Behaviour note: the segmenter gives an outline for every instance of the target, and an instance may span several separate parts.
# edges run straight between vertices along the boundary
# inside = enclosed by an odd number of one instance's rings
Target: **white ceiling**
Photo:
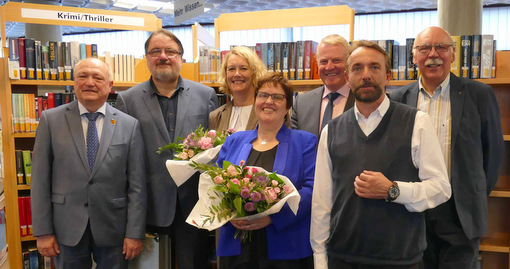
[[[205,6],[209,10],[203,14],[187,21],[182,24],[187,25],[192,24],[195,22],[204,23],[213,23],[215,19],[222,13],[226,13],[293,8],[297,8],[338,5],[346,5],[355,10],[356,14],[376,13],[419,10],[428,10],[437,8],[437,0],[250,0],[204,0]],[[151,13],[162,19],[163,26],[174,26],[174,19],[173,10],[160,7],[169,2],[176,2],[169,0],[152,0],[152,5],[146,5],[134,4],[129,7],[120,7],[114,4],[117,2],[141,2],[143,1],[125,0],[30,0],[30,2],[45,3],[64,6],[80,7],[96,9]],[[9,23],[6,27],[7,36],[13,37],[18,36],[24,36],[24,24],[20,23]],[[98,29],[75,27],[62,27],[62,34],[75,33],[80,33],[92,31],[105,31],[102,29]],[[499,5],[510,5],[510,0],[483,0],[484,6]],[[2,6],[10,0],[0,1]],[[12,2],[24,2],[21,0],[12,0]]]

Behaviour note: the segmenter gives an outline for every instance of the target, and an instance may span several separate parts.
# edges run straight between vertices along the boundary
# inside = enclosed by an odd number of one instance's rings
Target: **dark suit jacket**
[[[273,223],[266,227],[268,255],[269,259],[298,259],[312,255],[310,240],[311,204],[315,166],[317,138],[311,134],[300,130],[290,130],[283,124],[276,137],[279,143],[274,164],[273,171],[289,178],[301,195],[298,212],[296,216],[286,204],[279,212],[270,216]],[[217,163],[222,167],[223,159],[238,165],[241,160],[247,160],[252,148],[252,142],[257,136],[257,129],[248,131],[237,132],[228,137],[221,149]],[[226,256],[239,255],[241,250],[241,243],[239,239],[233,239],[236,229],[229,223],[220,228],[220,234],[217,256]]]
[[[219,131],[227,130],[229,123],[232,111],[233,103],[229,102],[224,105],[211,112],[209,116],[209,129]],[[255,114],[255,106],[253,105],[247,125],[245,130],[251,130],[255,129],[256,125],[257,125],[258,121]]]
[[[295,99],[292,110],[291,121],[291,128],[296,129],[303,130],[314,134],[319,138],[321,130],[320,127],[320,117],[322,97],[324,90],[324,85],[311,91],[296,96]],[[351,90],[350,92],[344,109],[344,112],[353,107],[354,103],[354,96]]]
[[[96,245],[101,247],[122,246],[124,238],[145,238],[146,190],[143,144],[139,124],[137,120],[107,105],[102,134],[98,152],[92,173],[88,165],[86,144],[77,100],[69,104],[43,111],[37,131],[32,162],[32,185],[31,192],[33,231],[35,236],[55,234],[59,243],[69,246],[75,246],[80,241],[89,221],[92,234]]]
[[[472,80],[460,78],[451,73],[450,80],[451,113],[452,121],[451,148],[451,183],[455,206],[465,234],[470,239],[480,237],[487,232],[488,214],[487,198],[498,180],[504,149],[500,114],[497,100],[491,87],[482,83]],[[391,99],[416,107],[419,89],[418,81],[394,91],[389,95]]]
[[[174,159],[173,153],[169,151],[164,152],[160,154],[156,153],[157,149],[174,141],[170,141],[169,131],[167,130],[157,96],[150,92],[151,87],[150,80],[141,83],[119,94],[117,98],[116,107],[139,120],[145,147],[145,158],[147,169],[147,193],[148,197],[147,218],[147,224],[160,227],[167,227],[171,225],[174,218],[177,201],[178,198],[185,217],[190,213],[198,198],[198,176],[194,177],[177,188],[165,165],[166,160]],[[175,140],[179,137],[185,137],[200,125],[205,129],[208,129],[209,113],[218,107],[218,101],[215,91],[211,88],[189,80],[182,79],[183,90],[178,95],[177,119],[175,129]]]

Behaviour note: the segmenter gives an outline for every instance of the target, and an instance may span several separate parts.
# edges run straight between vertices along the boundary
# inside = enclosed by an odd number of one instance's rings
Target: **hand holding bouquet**
[[[235,132],[235,129],[229,129],[220,133],[213,130],[205,130],[200,125],[195,131],[191,133],[185,138],[178,138],[177,141],[182,141],[182,143],[171,143],[163,147],[160,147],[157,152],[160,153],[166,150],[173,150],[175,159],[166,161],[167,169],[178,187],[193,175],[196,171],[188,165],[193,161],[199,163],[208,163],[214,160],[220,150],[221,146],[225,141],[226,137]]]
[[[293,212],[297,213],[300,198],[299,194],[290,180],[283,176],[268,172],[261,168],[255,167],[246,167],[242,161],[240,165],[234,165],[224,160],[222,168],[215,166],[194,162],[189,165],[195,168],[195,169],[205,171],[200,178],[199,189],[199,200],[187,220],[188,223],[204,229],[212,230],[220,227],[233,218],[238,219],[253,219],[258,218],[279,212],[285,203],[288,203]],[[237,230],[236,236],[241,235],[243,240],[249,237],[249,232]]]

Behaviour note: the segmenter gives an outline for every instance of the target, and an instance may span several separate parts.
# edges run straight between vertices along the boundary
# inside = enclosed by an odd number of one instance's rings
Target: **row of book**
[[[73,76],[72,71],[75,65],[79,60],[90,57],[97,57],[97,44],[87,44],[76,41],[67,42],[55,41],[50,41],[46,44],[42,44],[42,42],[33,38],[8,38],[9,56],[8,60],[9,64],[9,78],[14,79],[47,80],[73,80]]]
[[[134,55],[117,54],[112,56],[109,51],[105,51],[104,62],[109,66],[112,71],[114,81],[131,81],[129,82],[135,81],[135,70],[136,60]]]
[[[496,73],[496,63],[495,59],[496,53],[496,42],[493,38],[493,35],[464,35],[460,36],[452,36],[454,51],[455,49],[455,59],[451,66],[451,70],[456,76],[474,79],[483,78],[494,78]],[[406,44],[400,45],[396,40],[375,40],[375,42],[389,53],[392,69],[392,80],[416,80],[420,75],[417,67],[413,62],[413,56],[412,51],[415,39],[413,38],[406,38]],[[356,44],[355,40],[352,44]]]
[[[316,56],[316,52],[318,43],[310,40],[304,40],[306,41],[257,43],[256,46],[246,46],[253,50],[257,54],[264,64],[269,72],[281,72],[287,79],[294,80],[302,80],[319,79]],[[200,82],[217,82],[221,65],[221,63],[228,51],[221,51],[216,48],[208,46],[201,46],[199,49],[199,66]]]
[[[55,265],[54,261],[52,257],[45,257],[41,255],[38,251],[36,247],[31,247],[22,252],[23,265],[23,269],[55,269]]]
[[[40,116],[43,110],[59,106],[59,105],[69,103],[75,100],[75,95],[72,93],[59,93],[49,92],[44,96],[35,96],[35,94],[30,94],[12,93],[12,120],[13,130],[15,133],[34,132],[36,131],[39,121]]]
[[[31,169],[32,151],[28,150],[15,150],[16,163],[17,179],[17,184],[20,185],[31,185]]]

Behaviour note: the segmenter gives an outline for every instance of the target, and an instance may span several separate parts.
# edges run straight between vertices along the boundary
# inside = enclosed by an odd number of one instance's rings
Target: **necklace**
[[[262,145],[266,145],[267,143],[272,141],[273,140],[275,139],[273,138],[271,139],[260,139],[263,140],[259,143]]]

